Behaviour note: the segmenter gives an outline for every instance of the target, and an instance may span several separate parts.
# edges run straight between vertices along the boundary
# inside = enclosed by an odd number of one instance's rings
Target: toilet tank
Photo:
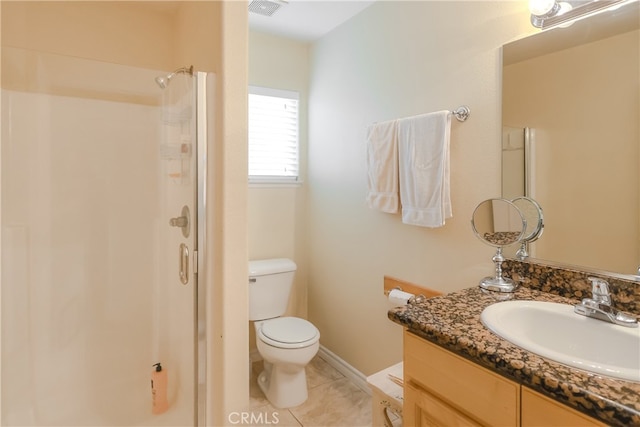
[[[281,316],[285,313],[288,303],[294,276],[297,266],[292,260],[281,258],[277,259],[254,260],[249,262],[249,320],[261,320],[273,318]]]

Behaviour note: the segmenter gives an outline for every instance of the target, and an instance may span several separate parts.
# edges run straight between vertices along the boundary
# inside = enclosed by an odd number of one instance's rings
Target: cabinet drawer
[[[515,426],[519,424],[520,412],[520,389],[519,385],[414,335],[405,330],[404,339],[404,371],[405,383],[411,382],[473,419],[483,424],[506,426]]]
[[[606,426],[604,424],[571,408],[565,406],[541,394],[523,386],[522,389],[522,427],[537,426],[579,427]]]

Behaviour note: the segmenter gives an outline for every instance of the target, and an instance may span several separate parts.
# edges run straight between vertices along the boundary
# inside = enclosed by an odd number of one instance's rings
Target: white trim
[[[253,94],[267,96],[277,97],[290,99],[299,100],[299,92],[295,91],[279,89],[257,86],[249,85],[249,94]]]
[[[263,359],[261,355],[257,349],[253,349],[250,351],[249,358],[249,378],[251,378],[254,374],[253,370],[253,366],[255,362],[262,361]]]
[[[321,344],[320,345],[317,356],[321,357],[328,364],[342,374],[360,389],[368,395],[371,396],[372,392],[368,384],[366,376],[334,353],[329,350]],[[250,355],[251,367],[255,361],[263,360],[257,349],[250,350]]]
[[[250,179],[248,183],[249,188],[297,188],[302,186],[303,182],[301,181],[294,181],[290,180],[286,181],[254,181]]]
[[[525,145],[525,195],[535,200],[536,194],[536,188],[535,181],[537,177],[536,174],[536,144],[535,146],[536,139],[535,137],[536,133],[534,128],[524,127],[525,137],[524,141]]]
[[[365,375],[356,369],[334,353],[329,350],[321,344],[319,350],[318,355],[322,358],[331,366],[341,373],[350,380],[359,388],[368,395],[371,396],[372,394],[371,390],[367,382]]]
[[[259,361],[263,360],[263,359],[257,348],[256,349],[252,349],[250,352],[250,363],[252,364]]]

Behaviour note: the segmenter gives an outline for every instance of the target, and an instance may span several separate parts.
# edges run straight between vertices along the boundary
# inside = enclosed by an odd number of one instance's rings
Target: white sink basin
[[[629,328],[575,314],[571,305],[537,301],[504,301],[486,307],[481,314],[482,323],[496,334],[522,348],[539,355],[566,365],[599,374],[626,380],[640,382],[640,328]]]

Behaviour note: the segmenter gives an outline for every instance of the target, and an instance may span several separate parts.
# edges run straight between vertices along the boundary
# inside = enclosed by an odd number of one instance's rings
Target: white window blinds
[[[249,90],[249,116],[248,120],[249,132],[249,182],[293,182],[298,181],[299,166],[298,131],[298,92],[271,89],[251,86]]]

